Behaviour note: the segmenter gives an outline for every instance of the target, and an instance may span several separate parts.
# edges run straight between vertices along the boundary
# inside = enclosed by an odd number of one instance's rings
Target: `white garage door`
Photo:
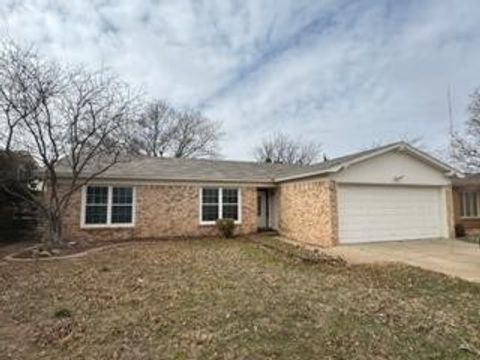
[[[440,188],[436,187],[380,186],[340,185],[338,189],[339,239],[340,243],[354,243],[388,241],[445,237],[447,232],[446,219],[446,208],[445,199]]]

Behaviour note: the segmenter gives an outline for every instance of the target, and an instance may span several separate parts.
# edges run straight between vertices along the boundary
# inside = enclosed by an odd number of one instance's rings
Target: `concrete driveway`
[[[480,282],[480,248],[478,244],[469,243],[455,240],[420,240],[416,241],[406,241],[362,244],[354,245],[341,245],[331,249],[327,250],[328,253],[341,256],[351,263],[399,262],[458,277],[471,281]]]

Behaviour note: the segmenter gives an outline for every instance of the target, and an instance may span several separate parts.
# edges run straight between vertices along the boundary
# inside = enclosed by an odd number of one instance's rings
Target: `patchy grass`
[[[347,266],[342,261],[318,255],[310,255],[290,245],[278,244],[271,238],[258,241],[210,239],[146,244],[109,250],[79,259],[37,263],[10,263],[0,267],[0,352],[2,359],[193,359],[302,359],[323,358],[346,359],[474,359],[480,357],[480,285],[474,284],[407,266]],[[51,316],[61,309],[68,309],[69,316]]]

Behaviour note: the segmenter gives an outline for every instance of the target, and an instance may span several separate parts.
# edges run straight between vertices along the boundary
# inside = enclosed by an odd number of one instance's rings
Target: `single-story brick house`
[[[301,242],[327,247],[342,243],[352,243],[450,237],[454,230],[451,178],[456,170],[431,156],[403,142],[399,142],[308,166],[292,166],[276,164],[215,160],[158,158],[142,157],[114,166],[75,195],[66,214],[66,235],[71,238],[112,239],[200,236],[216,234],[215,220],[219,218],[234,218],[240,235],[272,228],[287,237]],[[60,168],[57,175],[66,181],[70,174]]]
[[[470,174],[459,178],[455,177],[452,181],[453,189],[454,210],[455,224],[462,224],[466,233],[470,235],[480,233],[480,173]]]

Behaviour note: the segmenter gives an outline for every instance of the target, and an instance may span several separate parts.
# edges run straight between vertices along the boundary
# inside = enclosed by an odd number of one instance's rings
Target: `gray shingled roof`
[[[197,181],[218,181],[268,183],[273,182],[275,177],[279,175],[290,171],[299,170],[300,166],[237,161],[232,161],[200,159],[161,158],[145,157],[136,157],[129,161],[119,162],[97,178],[120,179],[154,180]],[[59,176],[68,177],[69,175],[68,167],[63,166],[59,166],[58,169]],[[91,172],[86,169],[85,174]]]
[[[460,178],[456,177],[452,179],[452,184],[455,186],[479,186],[480,184],[480,173],[474,173],[476,174],[472,174],[464,175],[466,176]]]
[[[324,174],[333,171],[342,165],[383,150],[392,149],[405,144],[402,141],[340,157],[312,165],[288,165],[250,162],[201,159],[155,158],[142,156],[134,158],[128,161],[118,163],[99,177],[105,179],[155,180],[190,181],[214,181],[239,182],[272,183],[276,181]],[[68,167],[59,165],[58,170],[59,177],[69,177]],[[85,175],[89,173],[87,168]]]

